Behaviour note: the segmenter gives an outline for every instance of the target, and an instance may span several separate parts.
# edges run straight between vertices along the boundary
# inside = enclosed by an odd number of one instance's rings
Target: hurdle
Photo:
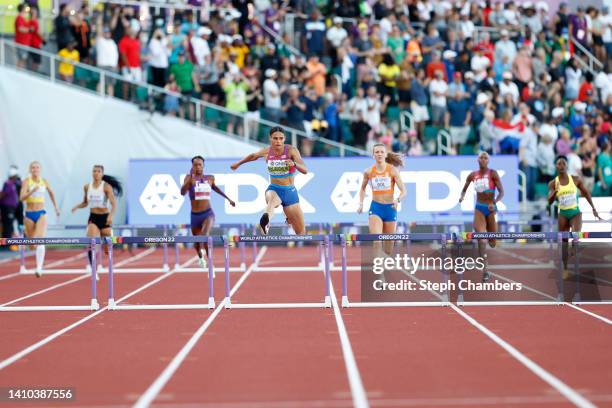
[[[213,243],[222,243],[226,241],[225,237],[213,236],[166,236],[164,237],[135,237],[113,238],[107,241],[109,245],[109,296],[108,300],[109,310],[172,310],[195,309],[215,309],[214,288],[214,281],[215,269],[213,263]],[[178,244],[181,243],[208,243],[208,298],[207,303],[197,304],[155,304],[127,305],[116,302],[114,294],[114,270],[112,260],[112,248],[114,244]],[[143,289],[155,283],[172,275],[178,271],[174,270],[163,275],[159,278],[149,283],[149,285],[142,288]],[[228,268],[230,263],[226,260],[225,264]],[[228,269],[225,276],[229,275]]]
[[[92,250],[91,275],[91,299],[89,305],[56,305],[34,306],[10,306],[17,301],[10,302],[0,305],[0,311],[81,311],[98,310],[100,306],[97,300],[97,265],[96,248],[100,242],[100,238],[15,238],[11,239],[0,239],[0,245],[17,245],[22,248],[26,246],[35,245],[71,245],[84,246]]]
[[[347,254],[347,242],[401,241],[405,241],[408,245],[413,241],[428,241],[440,243],[441,255],[443,259],[446,255],[446,244],[451,235],[436,233],[410,233],[408,234],[361,234],[347,235],[341,234],[337,235],[335,240],[340,242],[342,257],[341,256],[342,263],[341,267],[342,275],[342,299],[341,304],[343,308],[358,307],[366,308],[389,307],[405,307],[450,306],[450,299],[446,289],[442,294],[434,293],[438,301],[404,301],[374,302],[350,302],[348,294],[348,279]],[[444,278],[448,279],[448,273],[442,263],[441,273]],[[420,280],[403,270],[407,277],[416,282]],[[362,270],[358,266],[356,270]]]
[[[293,266],[279,267],[270,267],[260,266],[255,263],[252,267],[253,272],[274,272],[290,270],[301,271],[320,271],[324,273],[325,283],[325,293],[323,302],[289,303],[232,303],[230,290],[229,271],[227,265],[229,257],[225,256],[226,267],[225,294],[224,306],[228,309],[258,309],[281,308],[331,308],[331,278],[329,264],[329,250],[330,240],[328,235],[317,234],[313,235],[264,235],[236,236],[232,238],[234,242],[255,243],[281,243],[296,242],[305,243],[309,242],[318,243],[323,246],[319,252],[323,257],[323,266],[309,266],[297,267]]]

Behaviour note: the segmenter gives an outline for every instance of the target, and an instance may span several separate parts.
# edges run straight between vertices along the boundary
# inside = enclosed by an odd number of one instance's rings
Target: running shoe
[[[267,213],[264,213],[261,217],[259,222],[261,230],[264,235],[267,235],[269,230],[270,225],[269,224],[269,217]]]
[[[38,278],[40,278],[42,276],[43,272],[41,268],[36,268],[35,272],[35,276]]]
[[[199,265],[202,269],[206,269],[207,267],[207,263],[205,258],[201,252],[199,259]]]
[[[482,282],[486,282],[490,280],[491,276],[490,272],[486,271],[483,273]]]

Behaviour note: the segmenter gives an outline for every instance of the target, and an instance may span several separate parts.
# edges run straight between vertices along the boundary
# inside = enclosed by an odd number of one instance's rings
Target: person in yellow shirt
[[[80,62],[80,54],[75,48],[76,43],[73,41],[66,46],[67,47],[62,49],[58,52],[58,56],[62,58],[58,66],[58,72],[62,80],[72,83],[74,78],[75,67],[70,61],[76,62]]]
[[[381,79],[381,92],[383,96],[389,95],[390,99],[393,106],[397,100],[396,97],[397,81],[400,77],[400,68],[395,62],[391,54],[387,53],[383,57],[383,62],[378,67],[378,73]]]
[[[243,39],[241,35],[235,35],[233,38],[233,43],[230,49],[230,54],[235,54],[236,56],[235,62],[239,69],[244,68],[245,64],[245,58],[249,51],[249,46],[245,45]]]
[[[45,207],[45,200],[46,194],[48,194],[54,207],[56,215],[59,217],[60,213],[54,194],[47,180],[41,177],[41,166],[39,162],[35,161],[30,164],[30,176],[23,181],[20,193],[20,201],[25,201],[25,215],[24,219],[25,235],[28,238],[41,238],[46,235],[47,221]],[[45,253],[45,248],[43,244],[36,247],[36,276],[41,277]]]
[[[558,175],[549,184],[548,204],[550,205],[557,201],[559,210],[558,217],[558,232],[580,232],[582,227],[582,217],[579,205],[579,190],[593,209],[593,214],[597,219],[601,219],[593,204],[590,192],[585,187],[580,177],[570,175],[567,171],[568,167],[568,160],[566,156],[560,155],[555,160],[555,164]],[[564,280],[570,275],[567,269],[569,255],[568,250],[568,240],[564,238],[562,249],[562,257],[564,268]],[[576,248],[572,248],[573,254]]]

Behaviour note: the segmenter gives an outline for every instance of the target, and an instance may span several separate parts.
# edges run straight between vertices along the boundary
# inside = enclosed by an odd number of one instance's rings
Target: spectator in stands
[[[516,55],[517,51],[516,45],[510,38],[508,30],[502,29],[500,33],[501,38],[495,45],[495,60],[502,60],[504,56],[508,58],[506,59],[511,62],[513,61]]]
[[[166,80],[169,64],[168,65],[169,55],[169,51],[167,39],[161,29],[154,30],[154,32],[148,46],[149,52],[149,64],[151,68],[151,76],[149,82],[155,86],[162,87],[166,84]]]
[[[441,69],[435,72],[435,78],[431,81],[429,85],[431,109],[432,109],[432,124],[441,128],[444,124],[445,115],[447,110],[447,102],[448,86],[446,81],[444,78],[444,73]]]
[[[54,19],[54,26],[56,37],[57,47],[58,51],[59,51],[67,47],[67,46],[74,38],[71,30],[70,11],[68,3],[64,3],[59,5],[59,12],[58,16]]]
[[[326,31],[326,27],[324,22],[320,20],[319,10],[315,9],[310,14],[310,19],[306,23],[305,27],[306,31],[305,42],[306,40],[306,51],[310,54],[323,55],[324,49],[324,42]]]
[[[177,116],[177,114],[182,118],[184,115],[183,111],[180,105],[180,90],[177,83],[174,74],[169,74],[168,81],[164,88],[169,93],[164,96],[164,114],[171,116]]]
[[[195,74],[193,65],[187,58],[185,52],[180,52],[178,58],[178,63],[170,65],[169,72],[175,76],[177,84],[183,97],[183,104],[187,106],[188,117],[192,119],[195,118],[194,111],[195,107],[191,100],[192,97],[199,97],[200,90],[199,81]]]
[[[71,83],[74,81],[74,76],[75,68],[73,64],[75,62],[79,62],[80,58],[78,51],[76,49],[76,41],[72,41],[68,43],[67,48],[62,49],[58,52],[58,56],[62,59],[58,66],[58,73],[61,80]]]
[[[516,83],[512,82],[513,76],[511,72],[507,71],[502,74],[503,81],[499,85],[499,94],[503,99],[508,93],[512,100],[513,104],[518,104],[520,92]]]
[[[79,53],[81,61],[86,64],[90,64],[91,35],[91,27],[88,20],[85,17],[83,11],[78,11],[75,15],[71,22],[73,35],[77,44],[76,49]]]
[[[416,125],[417,130],[420,136],[423,138],[425,123],[430,119],[428,109],[428,90],[430,81],[426,77],[424,69],[418,69],[416,75],[416,76],[412,81],[410,90],[411,100],[410,106]]]
[[[117,45],[111,36],[111,31],[109,27],[105,26],[104,28],[98,29],[95,43],[96,57],[96,64],[99,69],[113,73],[117,73],[118,69],[119,56]],[[114,85],[115,81],[113,77],[109,76],[105,76],[106,88],[107,95],[114,96]],[[158,86],[162,87],[165,85],[165,81]]]
[[[444,118],[445,124],[445,128],[449,130],[453,152],[457,155],[461,146],[465,145],[468,139],[470,131],[471,115],[471,108],[469,101],[464,92],[458,91],[453,96],[448,98],[447,111]]]
[[[519,94],[522,94],[523,90],[533,78],[532,59],[528,47],[523,45],[518,53],[514,59],[512,65],[512,71],[514,78],[514,80],[518,87]]]
[[[305,75],[306,84],[312,85],[314,87],[316,94],[320,97],[324,95],[325,89],[325,78],[327,70],[324,64],[319,61],[319,56],[313,52],[309,57],[307,64],[306,63],[307,72]]]
[[[576,14],[570,15],[568,23],[569,32],[573,39],[577,40],[584,48],[588,47],[587,39],[588,41],[587,22],[583,6],[577,6],[576,10]]]
[[[300,90],[299,86],[294,84],[289,87],[286,100],[283,106],[288,126],[301,131],[305,131],[304,124],[304,114],[307,109],[307,106],[300,94]]]
[[[120,64],[123,76],[127,81],[141,82],[143,78],[143,72],[141,66],[141,58],[140,54],[141,50],[141,46],[140,41],[137,37],[137,32],[131,28],[128,28],[127,33],[121,40],[118,45]],[[123,96],[125,100],[129,99],[130,88],[129,83],[124,83],[123,90]]]
[[[608,139],[603,142],[601,146],[601,150],[596,159],[597,167],[597,179],[598,181],[594,189],[594,195],[601,196],[612,196],[612,161],[611,150],[612,142]]]
[[[27,13],[25,4],[19,4],[17,7],[18,14],[14,22],[15,38],[15,42],[20,46],[27,47],[31,47],[31,35],[30,24],[27,18]],[[17,67],[24,68],[26,67],[28,58],[28,52],[27,48],[17,47]]]
[[[265,71],[265,76],[266,78],[263,84],[264,103],[265,109],[263,113],[263,118],[273,122],[279,123],[283,116],[281,99],[281,95],[285,90],[278,85],[277,80],[277,71],[270,68]]]
[[[39,51],[45,43],[40,30],[38,16],[38,8],[34,7],[30,7],[30,12],[29,26],[30,34],[30,47],[31,47]],[[34,51],[30,53],[31,71],[38,71],[38,68],[41,62],[41,54]]]
[[[519,158],[520,162],[519,167],[525,173],[526,177],[527,193],[526,191],[527,199],[531,201],[535,199],[535,186],[538,179],[538,165],[537,161],[538,147],[538,142],[536,132],[529,126],[527,126],[520,140],[519,149]]]
[[[226,107],[229,111],[244,114],[248,111],[247,102],[247,93],[250,87],[249,81],[242,73],[238,72],[231,75],[227,75],[222,81],[222,87],[225,93]],[[226,132],[230,134],[240,134],[243,127],[242,116],[234,115],[229,114],[227,120],[227,125]]]
[[[21,188],[21,182],[18,174],[18,170],[17,166],[13,165],[9,167],[8,175],[8,179],[6,180],[0,193],[0,218],[2,222],[2,238],[12,238],[14,233],[14,225],[17,218],[17,210],[20,203],[19,198],[19,192]]]

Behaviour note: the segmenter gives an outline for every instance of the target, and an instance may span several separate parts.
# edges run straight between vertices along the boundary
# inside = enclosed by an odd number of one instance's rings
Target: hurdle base
[[[28,271],[24,265],[21,265],[19,271],[19,273],[26,274]]]
[[[164,264],[162,267],[162,271],[165,272],[169,272],[170,270],[169,266],[168,264]]]
[[[114,298],[109,298],[108,303],[108,309],[111,310],[115,310],[116,306],[116,302],[115,302]]]
[[[332,304],[330,296],[325,296],[324,304],[326,308],[331,308],[332,306]]]
[[[348,296],[344,295],[343,297],[342,295],[341,306],[344,307],[349,307],[349,305]]]
[[[209,297],[208,304],[209,309],[213,309],[215,308],[215,304],[214,297]]]
[[[94,310],[99,310],[100,307],[98,302],[97,299],[93,298],[95,299],[91,299],[91,309]]]
[[[240,271],[245,271],[246,269],[246,263],[241,263],[240,266]]]
[[[231,309],[232,305],[231,302],[231,298],[226,297],[223,301],[224,307],[224,308],[229,309]]]

